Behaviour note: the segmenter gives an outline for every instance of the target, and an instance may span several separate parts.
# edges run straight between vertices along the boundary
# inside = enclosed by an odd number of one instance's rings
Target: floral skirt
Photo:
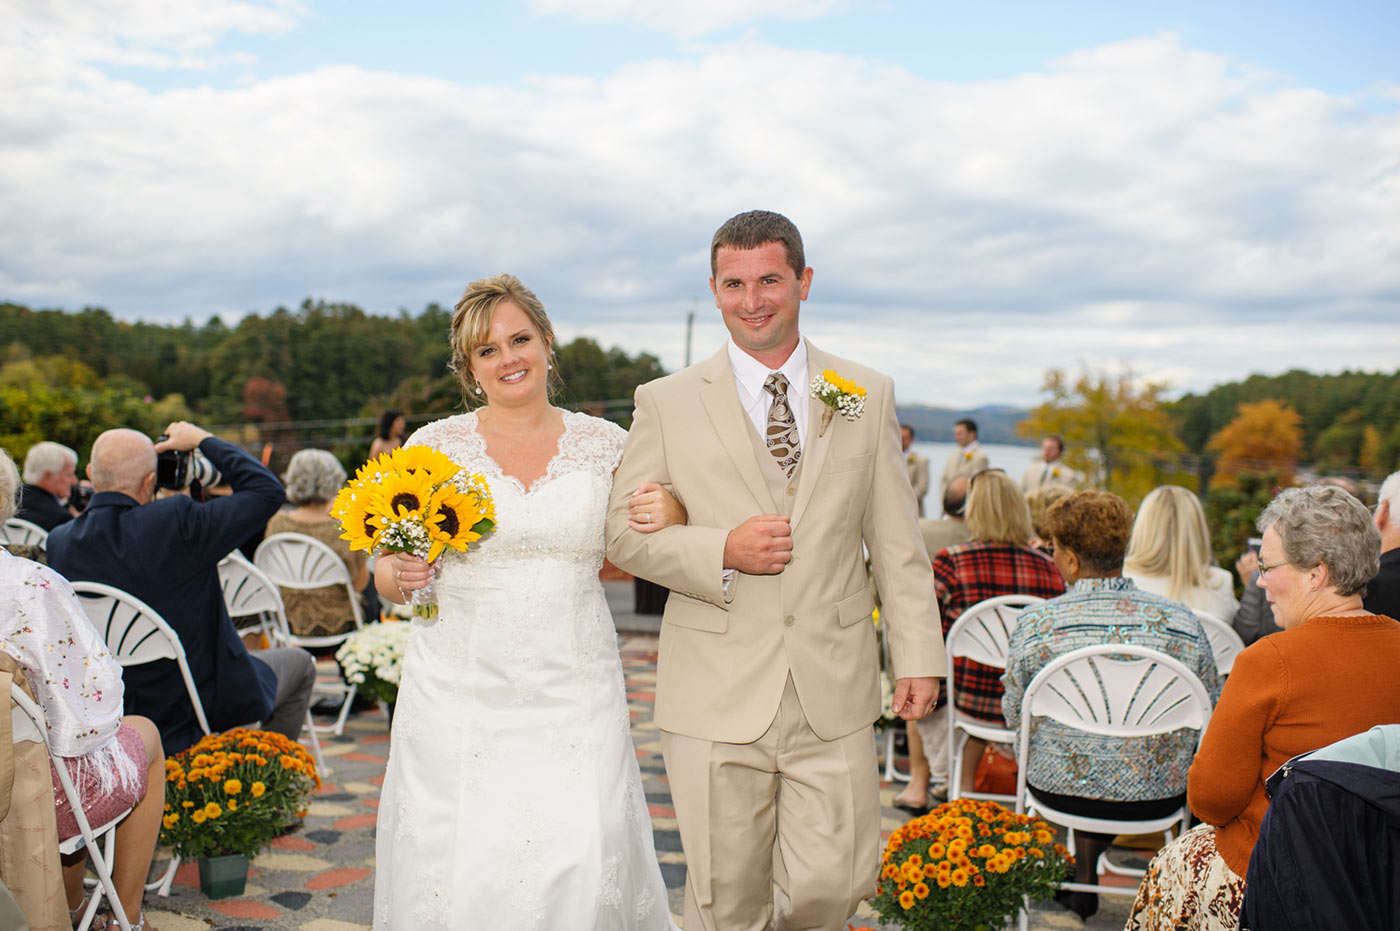
[[[1200,824],[1165,847],[1151,860],[1124,931],[1237,931],[1245,890],[1245,879],[1233,872],[1218,853],[1215,843],[1215,827]]]
[[[79,781],[79,761],[75,759],[63,759],[81,800],[84,813],[91,827],[95,829],[120,815],[144,797],[147,787],[146,749],[140,736],[135,729],[123,723],[116,736],[120,750],[132,760],[138,774],[137,784],[127,790],[119,786],[109,794],[101,794],[99,774],[88,770]],[[51,775],[57,811],[58,836],[62,841],[79,833],[77,821],[51,762]]]

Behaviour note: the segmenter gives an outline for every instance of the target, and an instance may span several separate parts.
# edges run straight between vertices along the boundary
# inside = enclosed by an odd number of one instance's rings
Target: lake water
[[[941,506],[937,500],[940,476],[947,457],[956,448],[956,444],[950,442],[942,443],[916,441],[912,445],[913,450],[928,459],[930,472],[930,493],[926,496],[924,514],[934,517],[941,515]],[[1018,484],[1025,468],[1032,459],[1039,457],[1039,447],[993,444],[981,444],[981,449],[987,454],[990,467],[1003,469]]]

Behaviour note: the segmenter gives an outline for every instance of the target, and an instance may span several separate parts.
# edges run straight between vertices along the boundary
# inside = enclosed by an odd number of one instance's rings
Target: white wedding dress
[[[604,521],[613,477],[627,434],[606,421],[566,411],[564,433],[546,473],[528,490],[489,459],[473,412],[436,422],[417,431],[405,444],[437,447],[466,469],[484,473],[495,498],[497,528],[463,554],[448,551],[437,568],[438,616],[412,622],[378,818],[374,921],[375,929],[499,929],[673,931],[633,745],[616,634],[598,575],[604,555]]]

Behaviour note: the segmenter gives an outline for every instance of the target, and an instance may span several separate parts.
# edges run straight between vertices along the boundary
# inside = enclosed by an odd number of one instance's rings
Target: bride
[[[657,860],[636,756],[614,628],[598,576],[604,554],[604,518],[626,431],[606,421],[558,409],[549,403],[553,332],[539,299],[514,276],[503,274],[471,283],[456,306],[451,331],[454,370],[479,409],[424,426],[404,444],[436,447],[465,469],[484,474],[495,498],[497,528],[463,555],[450,551],[435,566],[402,554],[383,554],[375,567],[378,592],[393,602],[406,602],[411,591],[433,583],[440,610],[434,619],[414,618],[393,725],[391,748],[378,816],[374,921],[375,929],[459,928],[674,930]],[[632,498],[633,526],[643,532],[685,521],[684,511],[657,485],[644,485]]]

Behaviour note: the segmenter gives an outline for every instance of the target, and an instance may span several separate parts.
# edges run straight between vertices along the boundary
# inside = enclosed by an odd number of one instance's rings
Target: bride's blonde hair
[[[525,313],[546,343],[549,366],[547,385],[551,399],[563,386],[554,352],[554,331],[542,303],[537,296],[514,275],[503,273],[470,283],[454,307],[450,337],[452,353],[448,368],[457,377],[469,406],[482,402],[479,387],[471,373],[470,358],[473,351],[487,341],[494,312],[502,301],[509,301]]]

